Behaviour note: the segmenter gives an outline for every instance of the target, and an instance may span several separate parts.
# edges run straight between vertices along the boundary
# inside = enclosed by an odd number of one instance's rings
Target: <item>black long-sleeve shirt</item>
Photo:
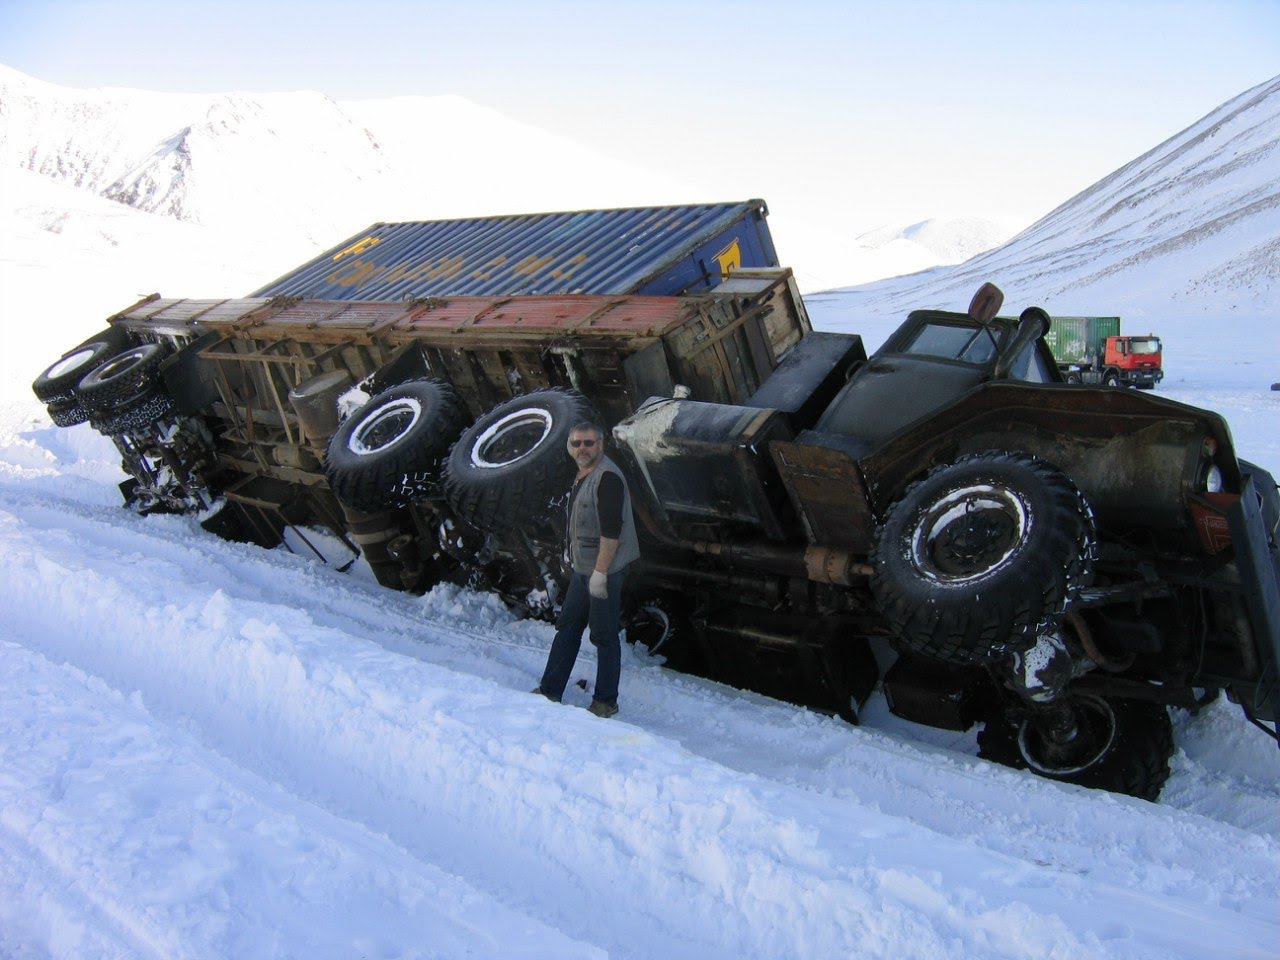
[[[622,479],[612,472],[608,472],[601,479],[597,489],[597,505],[600,527],[601,538],[618,539],[621,535],[623,516],[624,489]],[[573,506],[581,485],[581,480],[575,480],[567,508],[567,516],[572,516]]]

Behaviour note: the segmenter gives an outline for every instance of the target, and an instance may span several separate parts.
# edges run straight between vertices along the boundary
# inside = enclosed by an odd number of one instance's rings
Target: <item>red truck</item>
[[[1066,382],[1132,386],[1142,389],[1152,389],[1163,377],[1161,339],[1153,334],[1138,336],[1121,336],[1119,317],[1069,317],[1054,316],[1046,339]]]

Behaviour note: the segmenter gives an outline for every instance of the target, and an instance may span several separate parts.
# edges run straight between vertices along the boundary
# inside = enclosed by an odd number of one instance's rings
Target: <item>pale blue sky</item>
[[[315,89],[338,100],[452,92],[700,186],[711,200],[763,195],[779,215],[790,205],[868,230],[880,222],[973,213],[1037,216],[1246,89],[1280,73],[1280,0],[1157,2],[1151,0],[904,2],[540,2],[245,2],[80,2],[0,0],[0,62],[46,81],[77,87],[119,86],[196,92]]]

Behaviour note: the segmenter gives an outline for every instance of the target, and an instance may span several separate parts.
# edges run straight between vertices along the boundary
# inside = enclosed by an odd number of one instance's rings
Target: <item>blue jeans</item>
[[[594,699],[616,706],[621,662],[620,640],[619,636],[622,589],[627,567],[608,576],[608,596],[604,599],[591,597],[588,589],[589,575],[573,573],[556,623],[556,631],[540,686],[546,696],[559,700],[562,696],[577,658],[584,630],[589,626],[591,643],[596,646],[598,660]]]

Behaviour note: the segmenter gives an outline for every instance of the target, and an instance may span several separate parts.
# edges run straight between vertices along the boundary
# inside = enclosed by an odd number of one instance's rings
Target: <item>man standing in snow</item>
[[[537,693],[559,703],[580,648],[582,634],[589,624],[591,643],[597,647],[598,662],[594,698],[588,710],[599,717],[610,717],[618,712],[617,700],[621,661],[619,633],[622,588],[628,565],[640,556],[626,481],[615,463],[604,454],[604,433],[596,423],[582,422],[569,432],[568,453],[578,466],[567,509],[566,549],[573,571],[556,625],[556,632]]]

